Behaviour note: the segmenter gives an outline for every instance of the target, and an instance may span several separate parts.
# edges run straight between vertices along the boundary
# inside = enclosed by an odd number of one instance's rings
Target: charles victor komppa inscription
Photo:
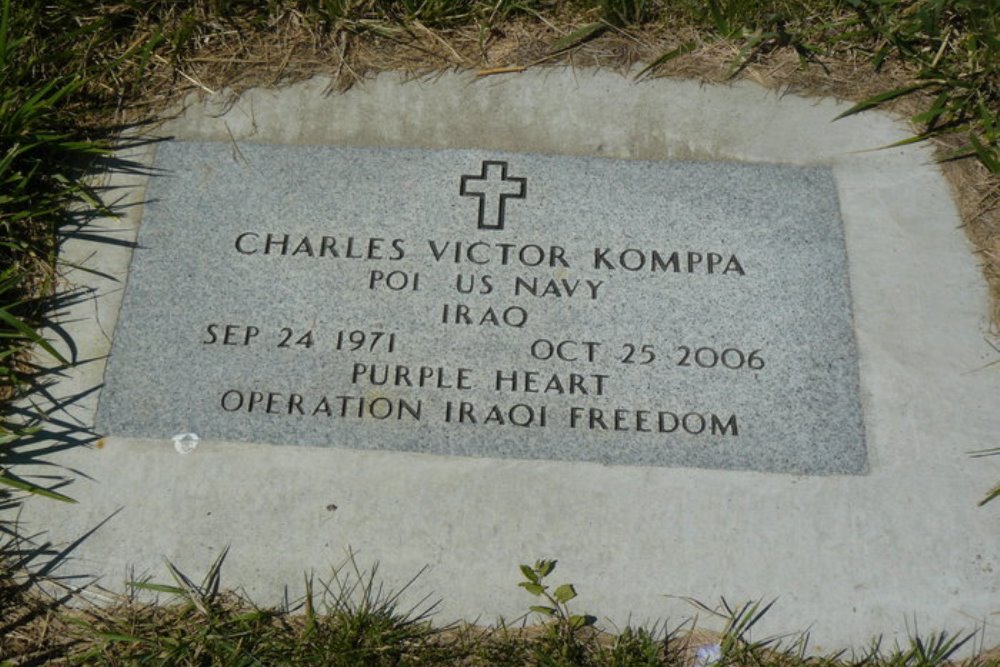
[[[843,231],[832,173],[827,168],[637,161],[455,151],[397,150],[173,142],[160,147],[153,179],[100,401],[97,428],[111,435],[162,438],[189,431],[208,439],[411,451],[460,456],[535,458],[653,466],[690,466],[819,474],[864,472],[866,463]]]

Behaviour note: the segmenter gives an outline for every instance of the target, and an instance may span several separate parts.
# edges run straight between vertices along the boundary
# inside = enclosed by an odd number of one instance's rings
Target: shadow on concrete
[[[85,165],[69,165],[67,173],[85,183],[78,204],[63,213],[53,240],[60,254],[56,269],[67,287],[47,296],[18,298],[6,310],[41,333],[58,355],[40,348],[34,358],[17,360],[9,399],[0,403],[0,545],[0,606],[44,581],[47,591],[64,591],[50,600],[54,609],[93,582],[58,576],[56,570],[81,544],[116,516],[116,511],[68,545],[57,547],[45,539],[43,531],[27,535],[19,519],[24,502],[72,502],[72,486],[77,479],[91,479],[85,471],[58,462],[59,454],[69,449],[98,447],[101,437],[91,424],[101,382],[80,389],[79,370],[90,364],[103,363],[105,357],[84,357],[72,334],[73,327],[89,319],[78,306],[98,297],[98,290],[89,286],[72,286],[72,282],[85,282],[72,273],[80,271],[123,286],[122,281],[92,262],[100,245],[135,248],[127,230],[108,225],[108,220],[125,216],[147,203],[132,194],[135,178],[121,186],[121,176],[150,177],[160,172],[132,156],[141,156],[148,147],[165,139],[137,136],[143,127],[111,128],[108,137],[124,131],[124,137],[114,141],[115,153],[96,157]],[[74,263],[60,257],[67,242],[97,244],[94,254]],[[0,612],[0,637],[13,629]],[[26,622],[21,614],[13,623]],[[77,382],[65,382],[72,375]]]

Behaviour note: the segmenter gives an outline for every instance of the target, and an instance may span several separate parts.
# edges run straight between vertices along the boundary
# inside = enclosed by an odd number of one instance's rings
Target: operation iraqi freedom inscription
[[[111,435],[163,438],[190,431],[209,439],[414,451],[449,455],[555,459],[652,466],[689,466],[816,474],[857,474],[866,467],[843,233],[832,174],[826,168],[636,161],[455,151],[435,151],[175,142],[160,147],[153,179],[100,401],[96,427]]]

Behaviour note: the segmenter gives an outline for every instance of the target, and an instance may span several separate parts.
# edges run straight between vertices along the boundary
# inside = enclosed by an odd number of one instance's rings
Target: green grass
[[[645,627],[630,626],[613,633],[596,631],[590,623],[574,623],[566,605],[575,598],[553,593],[553,604],[563,612],[538,612],[547,619],[541,626],[525,627],[526,616],[512,624],[498,623],[490,628],[453,625],[435,626],[434,604],[422,599],[412,606],[400,604],[409,584],[393,592],[380,585],[376,566],[365,570],[351,557],[327,580],[315,587],[309,582],[305,599],[278,607],[260,608],[243,597],[221,591],[222,555],[198,583],[168,563],[173,581],[168,584],[138,583],[136,588],[169,596],[156,603],[125,602],[120,606],[83,612],[50,612],[34,626],[46,628],[47,637],[28,627],[18,645],[9,644],[6,658],[39,656],[69,664],[115,667],[128,665],[297,666],[375,667],[453,665],[468,667],[690,667],[694,664],[717,667],[936,667],[951,664],[957,652],[975,640],[975,634],[914,634],[906,644],[889,646],[877,638],[862,651],[810,656],[808,635],[756,637],[772,603],[751,602],[733,606],[724,600],[712,607],[695,602],[697,612],[719,618],[720,632],[691,632],[693,621],[671,628],[661,624]],[[534,567],[521,566],[534,574],[526,583],[542,583],[540,564],[551,572],[556,562],[543,560]],[[1000,659],[975,656],[964,661],[967,667],[996,667]]]
[[[13,420],[9,403],[35,390],[34,369],[28,362],[27,350],[35,349],[63,363],[68,363],[37,331],[53,294],[56,259],[56,241],[60,227],[67,221],[69,207],[78,203],[90,208],[100,208],[79,178],[88,158],[104,153],[103,145],[80,136],[69,102],[84,86],[81,77],[70,73],[41,78],[48,58],[32,49],[33,34],[24,31],[30,14],[6,0],[0,3],[0,402],[0,484],[46,494],[45,490],[16,476],[5,464],[7,455],[18,439],[33,434],[33,420]]]
[[[994,196],[1000,170],[1000,0],[491,0],[121,0],[112,4],[93,0],[0,0],[0,508],[11,515],[30,494],[65,500],[54,483],[22,475],[13,463],[17,449],[45,427],[46,414],[15,414],[12,400],[29,397],[42,386],[29,351],[69,364],[38,332],[58,290],[57,240],[78,213],[105,213],[82,179],[91,161],[104,155],[124,118],[139,119],[165,100],[164,81],[183,81],[180,73],[205,46],[218,40],[273,35],[292,17],[327,47],[405,42],[430,29],[443,41],[464,31],[486,41],[519,22],[548,40],[539,50],[547,61],[617,36],[684,36],[680,45],[649,57],[644,76],[666,71],[677,60],[720,42],[733,46],[732,77],[778,54],[791,54],[803,69],[823,69],[840,61],[862,62],[872,75],[892,70],[892,84],[857,101],[850,114],[907,101],[917,131],[912,140],[943,139],[942,159],[965,161],[991,173]],[[137,591],[155,589],[175,600],[168,605],[133,604],[62,621],[49,602],[39,602],[13,581],[28,549],[13,525],[0,525],[0,627],[0,666],[13,650],[64,656],[84,664],[255,664],[682,665],[691,658],[680,633],[662,627],[626,628],[612,636],[594,631],[591,616],[568,611],[577,589],[563,585],[550,590],[540,581],[552,571],[542,562],[525,570],[525,591],[537,597],[534,614],[545,619],[544,632],[532,634],[502,625],[488,632],[432,625],[432,606],[401,608],[399,593],[381,590],[374,570],[364,573],[354,564],[315,586],[300,604],[266,610],[220,589],[221,560],[198,584],[170,565],[171,585],[137,584]],[[904,667],[942,664],[967,637],[944,634],[917,636],[907,646],[885,648],[877,642],[858,654],[807,658],[805,636],[784,642],[750,639],[767,605],[722,606],[727,629],[719,639],[720,665],[861,665]],[[41,636],[42,645],[30,645],[40,622],[74,626],[72,637]],[[1000,486],[986,497],[1000,497]]]
[[[883,1],[867,3],[857,2],[854,26],[879,37],[870,56],[876,70],[891,56],[896,56],[918,68],[912,82],[862,101],[846,114],[864,110],[918,91],[930,97],[932,103],[910,119],[923,129],[914,140],[949,134],[961,135],[964,145],[948,154],[949,159],[974,155],[994,174],[1000,173],[1000,154],[996,148],[1000,136],[1000,3],[995,0],[958,0],[943,2],[890,3]]]
[[[297,604],[268,609],[259,608],[243,598],[221,591],[222,553],[200,583],[195,583],[169,562],[167,566],[173,578],[172,584],[134,583],[134,589],[169,594],[175,602],[163,604],[130,604],[112,610],[96,611],[87,618],[74,618],[79,642],[74,659],[94,665],[154,664],[177,665],[320,665],[369,666],[449,664],[456,656],[456,642],[442,640],[442,630],[432,628],[431,619],[435,605],[424,600],[406,608],[399,603],[409,584],[396,591],[386,590],[378,579],[378,565],[364,572],[352,557],[317,587],[311,577],[306,582],[306,597]]]

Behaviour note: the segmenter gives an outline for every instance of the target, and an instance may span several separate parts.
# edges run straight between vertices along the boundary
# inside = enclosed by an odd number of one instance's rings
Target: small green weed
[[[554,621],[559,626],[574,630],[593,625],[597,619],[588,615],[570,614],[568,603],[577,596],[575,588],[572,584],[567,583],[560,585],[550,592],[550,587],[543,582],[546,577],[554,571],[557,561],[553,560],[539,560],[532,566],[522,564],[519,569],[526,580],[517,584],[533,596],[545,598],[547,605],[531,605],[530,610]]]
[[[555,570],[557,560],[539,560],[532,566],[524,564],[520,565],[520,570],[524,578],[518,585],[532,595],[543,599],[547,604],[530,605],[529,610],[550,621],[539,647],[539,664],[564,665],[584,665],[590,653],[586,642],[581,640],[580,631],[593,626],[597,621],[592,615],[571,613],[568,603],[577,597],[575,587],[569,583],[562,584],[553,589],[543,581]]]

